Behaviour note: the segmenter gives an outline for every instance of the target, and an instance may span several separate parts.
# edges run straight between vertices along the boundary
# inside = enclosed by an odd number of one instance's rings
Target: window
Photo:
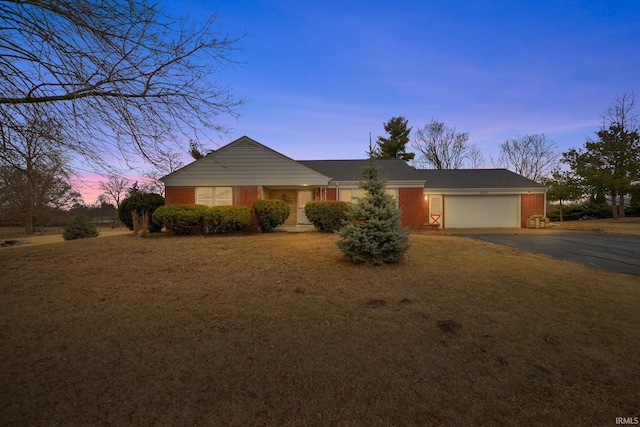
[[[232,187],[196,187],[196,191],[195,204],[202,204],[208,206],[214,206],[231,205],[233,204],[232,191]]]
[[[367,193],[364,189],[360,188],[355,189],[340,189],[340,200],[346,202],[355,203],[357,198],[361,198],[366,197]]]

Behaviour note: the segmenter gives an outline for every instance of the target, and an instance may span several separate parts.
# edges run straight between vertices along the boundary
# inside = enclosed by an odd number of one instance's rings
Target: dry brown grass
[[[604,233],[630,235],[640,236],[640,217],[631,217],[627,218],[622,218],[617,220],[609,219],[583,220],[556,222],[552,224],[560,229],[587,231],[591,231]]]
[[[464,238],[435,234],[413,234],[411,248],[402,264],[381,267],[353,266],[342,260],[333,235],[315,233],[244,236],[134,238],[122,236],[0,250],[1,291],[0,332],[0,425],[561,425],[614,425],[616,416],[637,416],[640,400],[638,355],[640,351],[640,277],[621,275]]]

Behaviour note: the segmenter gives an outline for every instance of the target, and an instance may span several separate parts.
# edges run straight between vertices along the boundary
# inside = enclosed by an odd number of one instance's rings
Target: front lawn
[[[615,220],[611,219],[577,220],[558,222],[554,222],[552,225],[561,229],[584,231],[589,231],[605,233],[640,236],[640,217],[626,217]]]
[[[0,313],[0,425],[532,425],[614,425],[616,417],[639,416],[640,277],[620,275],[478,241],[439,234],[414,234],[404,262],[384,267],[352,266],[343,260],[334,235],[315,233],[275,233],[239,236],[141,238],[120,236],[0,250],[2,309]]]

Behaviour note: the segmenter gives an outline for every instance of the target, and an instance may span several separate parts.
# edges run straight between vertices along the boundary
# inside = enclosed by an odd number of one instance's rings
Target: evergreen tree
[[[610,196],[613,219],[624,216],[624,195],[629,194],[632,188],[632,183],[639,178],[638,170],[640,170],[640,134],[636,131],[629,131],[618,125],[612,125],[607,129],[603,129],[597,132],[598,140],[586,142],[584,148],[578,150],[572,149],[564,154],[564,161],[569,164],[573,171],[589,185],[594,186],[597,190]]]
[[[363,170],[364,180],[360,186],[368,193],[365,197],[359,198],[347,217],[347,223],[338,233],[341,238],[337,243],[338,246],[348,260],[355,263],[364,262],[375,265],[398,262],[408,248],[408,230],[400,226],[400,217],[401,213],[394,200],[385,190],[385,181],[378,178],[378,168],[371,162]]]
[[[605,194],[609,196],[611,203],[612,217],[616,219],[625,215],[625,196],[633,191],[633,185],[640,177],[640,113],[636,113],[635,92],[630,92],[616,98],[603,115],[604,123],[597,135],[597,140],[588,140],[585,144],[583,149],[572,149],[567,152],[563,153],[565,163],[569,164],[574,173],[583,180],[585,184],[595,189],[592,194],[600,195]]]
[[[559,220],[563,222],[563,201],[571,201],[576,200],[582,197],[584,193],[584,190],[577,179],[570,173],[566,171],[555,170],[552,174],[552,178],[542,178],[542,183],[549,187],[547,195],[547,200],[552,201],[559,201]]]
[[[99,233],[94,225],[90,223],[87,217],[82,215],[75,218],[66,226],[64,230],[63,235],[64,240],[73,240],[77,239],[97,237]]]
[[[401,116],[397,117],[393,117],[387,122],[383,124],[385,131],[389,136],[388,138],[378,137],[377,142],[377,146],[373,150],[370,146],[369,156],[373,158],[388,159],[400,158],[407,162],[415,157],[415,153],[406,153],[406,146],[410,141],[409,136],[412,128],[407,126],[409,121]]]

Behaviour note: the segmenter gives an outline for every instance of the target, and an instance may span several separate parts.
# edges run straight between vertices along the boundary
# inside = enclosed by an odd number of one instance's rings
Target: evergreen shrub
[[[611,206],[604,204],[589,203],[584,205],[564,206],[562,212],[563,220],[567,221],[585,219],[589,219],[612,218]],[[556,222],[560,220],[559,209],[555,209],[547,211],[547,216],[551,221]]]
[[[135,210],[138,215],[142,215],[146,212],[151,219],[154,211],[159,207],[164,205],[164,198],[158,194],[152,193],[141,193],[137,192],[122,201],[118,209],[118,219],[131,230],[134,230],[134,227],[132,214]],[[158,232],[162,229],[162,225],[155,223],[152,218],[148,226],[150,232]]]
[[[368,263],[374,265],[398,262],[403,256],[409,245],[408,239],[409,235],[408,230],[400,226],[400,219],[401,213],[395,201],[385,190],[386,181],[378,179],[378,170],[372,162],[363,169],[364,180],[360,185],[367,193],[365,197],[359,198],[347,216],[347,223],[337,234],[342,238],[336,243],[347,259],[355,263]]]
[[[90,222],[86,216],[81,215],[81,216],[76,217],[64,228],[63,235],[64,240],[72,240],[86,238],[90,238],[97,237],[99,233],[94,225],[90,223]]]
[[[258,225],[263,233],[270,232],[278,226],[284,223],[287,219],[290,213],[290,206],[285,202],[278,199],[268,199],[266,200],[259,200],[253,203],[253,207],[258,221]]]
[[[327,232],[333,232],[337,231],[342,227],[344,222],[347,218],[347,215],[350,210],[350,203],[339,201],[323,201],[319,200],[308,202],[305,207],[305,214],[307,218],[314,225],[317,230]]]
[[[203,221],[204,215],[208,208],[206,205],[192,204],[173,204],[171,205],[165,205],[158,208],[153,212],[152,218],[152,222],[159,224],[161,227],[165,227],[176,234],[184,235],[188,234]]]
[[[246,206],[215,206],[207,209],[204,214],[205,226],[205,231],[213,233],[218,233],[237,232],[249,226],[251,222],[251,209]]]

